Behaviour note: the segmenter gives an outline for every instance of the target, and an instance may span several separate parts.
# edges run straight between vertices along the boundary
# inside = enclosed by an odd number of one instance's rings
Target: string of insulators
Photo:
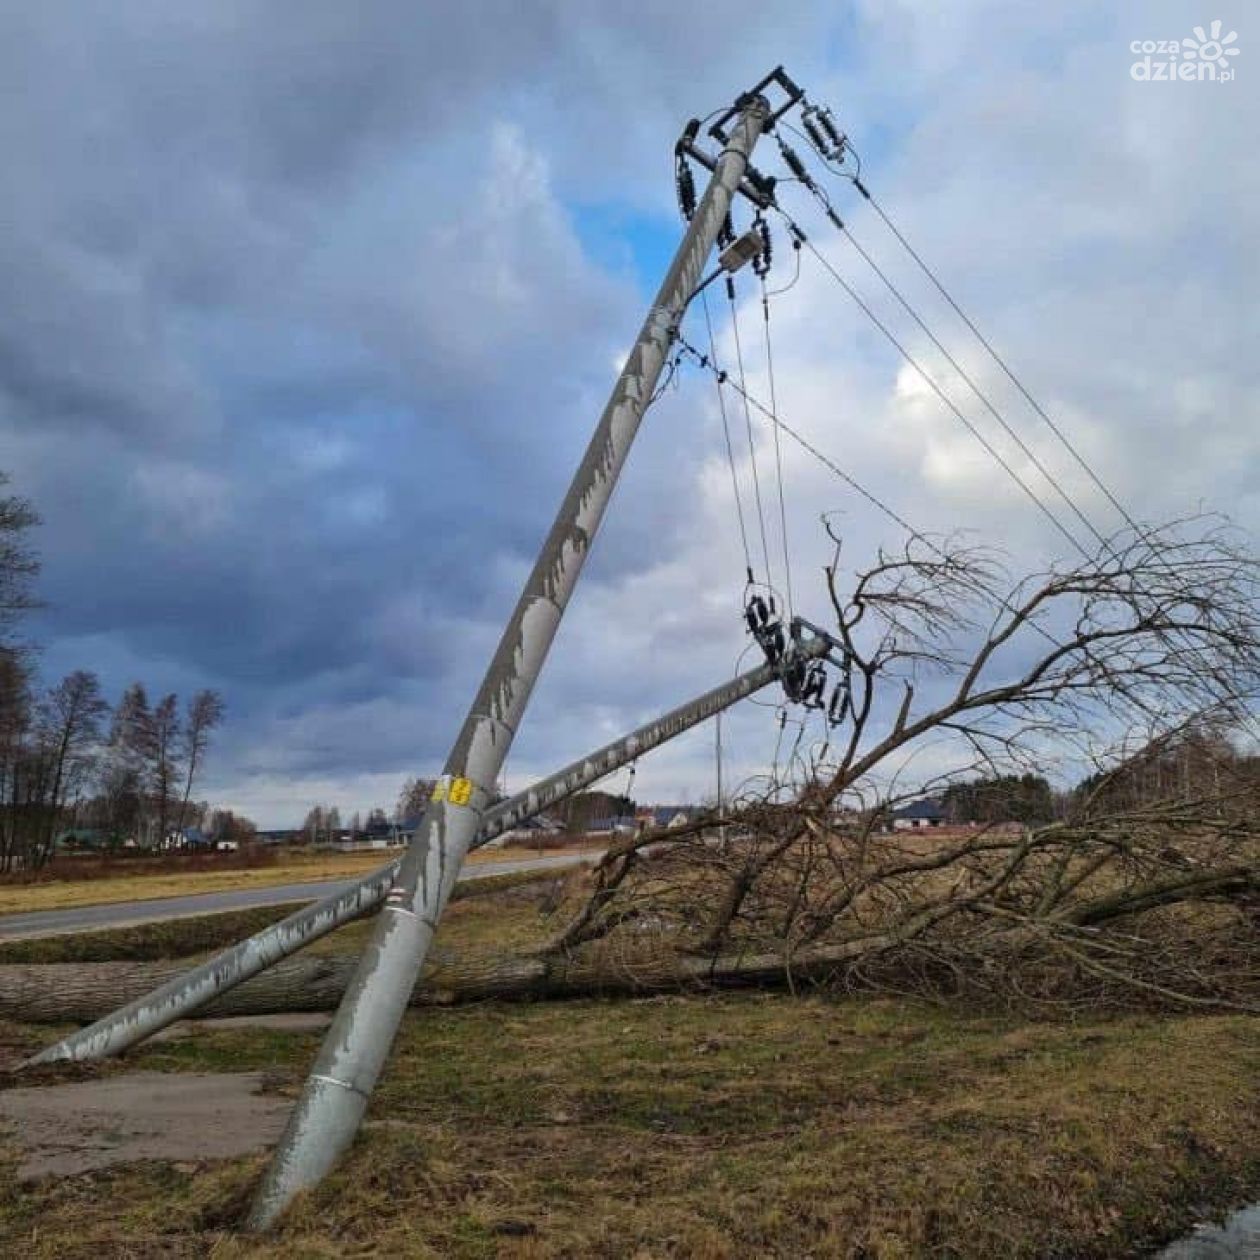
[[[777,136],[778,142],[782,157],[797,179],[819,199],[829,219],[838,230],[844,231],[844,225],[811,175],[799,155],[781,136]]]
[[[802,120],[811,142],[817,151],[826,159],[840,163],[844,161],[847,139],[844,133],[839,130],[832,115],[830,108],[820,108],[814,105],[807,105],[802,113]]]
[[[749,183],[768,203],[773,201],[777,181],[774,176],[764,174],[749,163],[745,170],[745,178]]]
[[[762,240],[762,246],[760,251],[752,260],[751,264],[754,271],[763,280],[769,273],[772,262],[772,242],[768,222],[759,213],[753,225],[760,235]]]
[[[731,215],[728,209],[717,234],[717,243],[719,250],[723,249],[733,243],[735,239],[735,230]],[[727,273],[724,278],[725,287],[729,303],[734,303],[736,295],[734,277],[732,273]]]
[[[781,154],[794,176],[808,187],[812,186],[813,180],[803,162],[797,153],[782,137],[777,136]]]
[[[806,238],[802,229],[794,222],[789,222],[788,229],[794,250],[799,250],[805,242]]]
[[[745,620],[749,631],[761,647],[769,663],[777,666],[783,658],[787,646],[782,623],[778,616],[774,596],[770,596],[768,600],[755,593],[748,600],[745,607]]]
[[[812,143],[819,152],[826,154],[828,147],[827,139],[816,122],[812,113],[804,113],[801,118]]]
[[[699,119],[693,118],[687,124],[675,148],[676,168],[676,189],[680,210],[685,220],[689,222],[693,219],[697,206],[694,176],[687,155],[687,147],[693,143],[701,125]]]
[[[835,125],[830,108],[825,108],[819,111],[818,118],[831,143],[829,156],[838,161],[843,161],[846,142],[846,137]]]
[[[679,206],[684,219],[689,222],[693,219],[697,207],[695,183],[690,164],[684,155],[678,154],[676,164],[676,187]]]
[[[840,724],[844,719],[850,707],[850,691],[846,680],[842,679],[833,690],[827,710],[827,718],[829,725],[834,726]]]

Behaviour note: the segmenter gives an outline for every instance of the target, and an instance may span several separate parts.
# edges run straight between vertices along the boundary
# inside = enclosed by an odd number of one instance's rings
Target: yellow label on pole
[[[446,779],[440,779],[434,786],[431,796],[431,801],[435,802],[439,802],[446,798],[447,795],[448,783]]]
[[[451,804],[463,806],[469,803],[473,789],[473,784],[471,780],[464,778],[456,778],[451,781],[448,792],[448,799]]]

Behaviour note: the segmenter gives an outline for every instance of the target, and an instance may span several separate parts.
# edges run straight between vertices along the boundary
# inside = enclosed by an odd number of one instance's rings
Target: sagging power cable
[[[753,585],[754,579],[749,544],[725,400],[724,386],[726,382],[725,372],[713,372],[728,462],[748,585]],[[715,341],[712,322],[706,294],[702,291],[701,296],[709,347],[709,356],[700,356],[705,366],[715,360]],[[698,356],[694,348],[691,353]]]
[[[777,415],[777,396],[772,345],[769,295],[766,282],[771,264],[772,251],[769,227],[764,218],[758,216],[758,224],[764,240],[764,248],[760,261],[754,261],[754,269],[760,281],[767,374],[771,412]],[[786,509],[780,430],[779,425],[772,425],[774,445],[785,587],[789,616],[794,616],[794,605]]]
[[[745,419],[751,471],[765,574],[767,586],[773,587],[773,579],[758,465],[751,412],[748,401],[744,363],[733,279],[729,276],[725,279],[738,378],[737,392],[741,397]]]

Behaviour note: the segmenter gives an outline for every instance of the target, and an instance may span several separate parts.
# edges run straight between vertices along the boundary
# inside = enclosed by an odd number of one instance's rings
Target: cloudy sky
[[[42,513],[42,668],[51,680],[75,666],[97,669],[112,695],[137,677],[154,692],[217,687],[230,709],[202,790],[270,826],[295,825],[315,800],[351,809],[391,804],[403,776],[436,772],[680,232],[670,161],[676,133],[782,63],[855,139],[870,188],[1125,502],[1145,520],[1216,507],[1254,531],[1260,524],[1258,403],[1260,20],[1247,8],[1185,3],[637,3],[568,0],[258,4],[77,1],[0,11],[0,162],[6,188],[0,236],[0,464]],[[512,789],[730,675],[746,646],[740,620],[743,561],[712,383],[692,371],[651,411],[507,768]],[[782,415],[920,528],[968,527],[1032,564],[1065,545],[822,271],[806,262],[798,283],[772,303],[776,381]],[[823,617],[821,511],[832,510],[854,564],[898,531],[807,455],[783,448],[796,606]],[[1097,492],[1003,384],[852,188],[833,185],[839,211],[1080,500],[1112,526]],[[1179,40],[1216,19],[1238,34],[1233,82],[1136,82],[1132,42]],[[712,733],[704,729],[642,763],[635,788],[641,800],[698,799],[713,790]],[[726,723],[730,779],[764,768],[775,754],[774,710],[746,704]],[[818,227],[817,242],[934,370],[941,364],[848,245]],[[745,276],[739,313],[754,388],[765,393],[758,301]],[[966,411],[1022,471],[1028,466],[976,404]],[[760,469],[773,496],[770,434],[757,428]],[[774,285],[792,278],[791,255],[780,237]],[[719,301],[719,347],[730,354],[729,320]],[[784,199],[809,226],[817,220],[790,189]]]

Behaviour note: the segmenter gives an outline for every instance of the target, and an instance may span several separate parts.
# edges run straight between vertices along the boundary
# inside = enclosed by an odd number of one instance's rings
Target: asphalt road
[[[76,933],[235,910],[312,901],[350,887],[357,879],[350,879],[278,885],[46,911],[0,915],[0,940],[5,940]],[[535,858],[472,863],[466,867],[462,879],[477,879],[505,873],[560,867],[598,859],[600,852],[577,855],[563,853]]]

